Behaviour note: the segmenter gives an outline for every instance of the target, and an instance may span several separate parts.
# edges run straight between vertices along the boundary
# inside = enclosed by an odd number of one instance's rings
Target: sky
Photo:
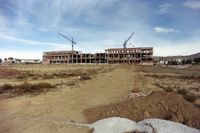
[[[59,32],[70,39],[73,37],[74,42],[78,43],[74,47],[75,50],[85,53],[90,53],[105,52],[105,49],[114,48],[123,48],[124,41],[134,32],[133,35],[127,43],[127,47],[153,47],[155,56],[188,55],[200,52],[200,0],[0,0],[0,58],[6,58],[10,57],[22,59],[42,59],[42,53],[45,51],[57,51],[70,50],[72,49],[71,42],[57,33]]]

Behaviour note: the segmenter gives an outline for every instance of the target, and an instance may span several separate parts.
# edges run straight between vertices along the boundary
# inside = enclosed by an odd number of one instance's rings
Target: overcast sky
[[[74,40],[77,44],[74,49],[85,53],[90,52],[90,53],[103,52],[109,48],[122,48],[125,38],[128,38],[134,31],[134,34],[131,39],[127,42],[128,47],[146,47],[154,47],[154,56],[183,55],[188,55],[200,52],[200,0],[0,0],[0,58],[11,57],[25,59],[42,59],[42,52],[46,51],[65,50],[71,50],[71,42],[57,34],[59,32],[69,38],[74,38]],[[111,46],[113,45],[122,45],[120,46]]]

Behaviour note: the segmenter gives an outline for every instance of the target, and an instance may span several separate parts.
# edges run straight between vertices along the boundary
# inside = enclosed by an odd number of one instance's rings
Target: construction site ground
[[[173,68],[169,67],[149,66],[119,65],[19,65],[15,66],[1,66],[0,69],[1,74],[0,81],[0,86],[7,83],[14,85],[23,84],[25,81],[29,83],[48,82],[56,86],[46,93],[45,89],[43,93],[29,93],[19,94],[11,92],[4,92],[0,94],[0,132],[9,133],[28,133],[35,132],[42,133],[47,132],[52,133],[56,132],[79,133],[87,133],[89,128],[68,124],[56,124],[56,122],[70,122],[88,124],[92,123],[103,118],[116,117],[128,118],[136,122],[150,118],[156,118],[169,120],[184,124],[193,128],[200,129],[200,91],[196,91],[200,84],[200,80],[198,76],[200,75],[200,66],[192,66],[182,69]],[[55,77],[51,79],[43,79],[42,76],[61,72],[68,73],[72,72],[74,73],[85,72],[92,78],[89,80],[80,80],[78,75],[73,77],[67,77],[63,78]],[[180,95],[176,93],[176,89],[184,88],[197,97],[197,100],[193,103],[188,102]],[[124,96],[132,92],[138,92],[144,94],[152,93],[147,96],[134,99],[125,100]],[[17,79],[17,73],[28,71],[39,78],[34,80],[29,76],[25,79]],[[169,87],[173,88],[175,92],[165,92],[158,84],[165,87]],[[67,83],[74,81],[75,85],[68,85]],[[42,121],[47,119],[50,121]]]

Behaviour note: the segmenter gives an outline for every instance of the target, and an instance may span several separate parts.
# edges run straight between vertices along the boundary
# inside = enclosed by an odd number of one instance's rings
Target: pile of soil
[[[112,117],[117,117],[126,118],[132,120],[136,122],[144,120],[144,119],[153,118],[163,119],[172,121],[187,125],[187,126],[192,127],[198,129],[200,129],[200,110],[191,103],[187,101],[180,96],[176,93],[172,92],[167,92],[161,91],[159,92],[153,92],[149,95],[145,97],[140,97],[136,99],[132,99],[114,104],[109,104],[111,105],[97,107],[85,110],[84,109],[84,114],[88,123],[92,123],[101,119]]]
[[[0,79],[4,79],[9,77],[10,76],[17,75],[15,74],[19,73],[19,71],[15,69],[7,68],[3,67],[0,67]]]

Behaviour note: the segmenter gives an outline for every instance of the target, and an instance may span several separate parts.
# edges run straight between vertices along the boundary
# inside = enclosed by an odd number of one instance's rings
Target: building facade
[[[80,51],[51,51],[43,52],[43,64],[65,64],[84,63],[97,63],[116,64],[120,64],[124,63],[131,64],[147,64],[153,65],[153,47],[141,47],[137,48],[122,48],[106,49],[104,53],[97,53],[93,54],[89,53],[83,53]]]

